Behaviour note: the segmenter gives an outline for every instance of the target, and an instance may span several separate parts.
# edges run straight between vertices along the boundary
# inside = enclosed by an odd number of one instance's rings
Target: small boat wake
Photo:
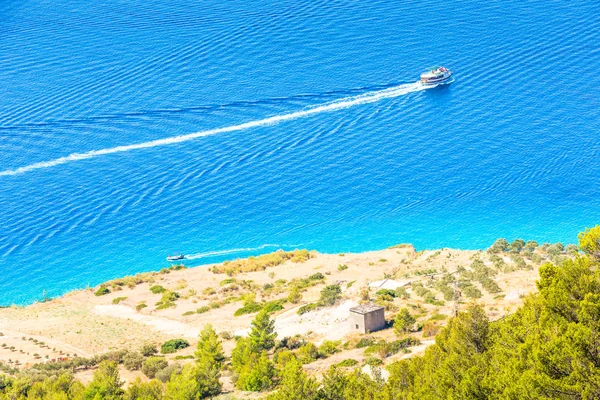
[[[187,260],[192,260],[210,257],[216,256],[220,256],[232,254],[241,253],[253,252],[261,250],[268,248],[279,249],[286,249],[295,248],[301,246],[301,244],[295,245],[264,244],[260,246],[251,248],[239,248],[224,250],[212,251],[194,254],[183,256]]]

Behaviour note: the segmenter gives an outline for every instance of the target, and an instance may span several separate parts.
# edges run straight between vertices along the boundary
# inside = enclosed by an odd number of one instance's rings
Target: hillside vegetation
[[[483,306],[475,302],[485,291],[490,299],[501,291],[493,277],[512,269],[529,271],[534,267],[522,259],[539,257],[532,243],[497,241],[488,251],[489,265],[474,256],[471,266],[413,283],[411,290],[379,290],[374,300],[392,310],[400,304],[410,306],[410,294],[424,299],[412,309],[399,308],[392,323],[397,340],[387,341],[380,336],[364,336],[354,341],[323,340],[319,346],[298,336],[277,338],[272,313],[280,308],[283,301],[258,303],[253,296],[244,295],[244,306],[256,311],[246,338],[220,337],[212,326],[207,324],[201,332],[194,353],[179,359],[190,358],[186,365],[169,364],[153,345],[134,351],[118,351],[99,356],[43,363],[21,370],[2,368],[6,375],[0,375],[0,399],[22,400],[89,399],[189,400],[223,396],[223,377],[227,376],[237,390],[236,395],[252,392],[269,399],[328,400],[372,399],[382,400],[405,399],[596,399],[600,397],[600,225],[580,234],[578,249],[571,248],[569,258],[561,247],[547,249],[551,261],[540,266],[536,293],[527,295],[518,309],[491,322]],[[424,306],[438,309],[444,301],[453,302],[458,289],[471,301],[455,318],[433,313],[421,327],[424,337],[435,335],[435,341],[422,354],[385,363],[392,354],[409,352],[420,342],[412,333]],[[319,299],[313,308],[327,307],[340,300],[340,284],[323,285],[323,274],[314,274],[315,279],[297,280],[287,301],[294,303],[306,285],[321,284]],[[303,261],[310,256],[303,252],[232,263],[233,270],[212,272],[236,275],[237,271],[281,264],[286,260]],[[305,365],[362,350],[367,357],[363,365],[350,357],[339,359],[321,374],[312,373]],[[149,379],[137,379],[125,387],[119,375],[120,364],[129,370],[141,370]],[[161,349],[162,354],[176,352],[189,346],[186,340],[169,340]],[[85,385],[73,376],[81,368],[94,368],[93,378]],[[238,282],[231,278],[222,281],[221,291]],[[222,340],[230,340],[232,351],[224,351]],[[511,263],[504,262],[504,253],[510,254]],[[164,290],[154,296],[175,293]],[[274,291],[278,287],[274,285],[264,290]],[[446,326],[436,325],[443,320]]]

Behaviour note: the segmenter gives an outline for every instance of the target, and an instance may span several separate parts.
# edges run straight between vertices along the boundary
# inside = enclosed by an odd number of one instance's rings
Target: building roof
[[[371,304],[366,304],[360,305],[352,308],[348,311],[360,314],[365,314],[376,311],[384,309],[384,307],[380,306],[370,303]]]

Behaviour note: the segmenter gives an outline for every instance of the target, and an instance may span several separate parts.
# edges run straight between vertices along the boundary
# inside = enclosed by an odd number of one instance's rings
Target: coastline
[[[13,332],[4,338],[17,345],[19,336],[34,336],[54,344],[54,348],[72,357],[76,348],[78,354],[100,354],[119,349],[135,349],[147,342],[160,343],[172,338],[184,338],[193,343],[202,327],[208,323],[213,325],[218,333],[227,338],[224,342],[225,352],[231,351],[235,342],[231,339],[248,329],[255,313],[236,315],[249,298],[261,304],[287,298],[291,285],[314,276],[319,277],[307,287],[298,303],[283,302],[281,310],[273,313],[276,329],[282,337],[300,333],[316,343],[325,340],[349,340],[352,336],[347,323],[348,308],[359,303],[362,291],[375,281],[391,279],[401,282],[412,281],[410,300],[386,302],[390,315],[402,304],[409,303],[421,310],[421,321],[437,315],[436,325],[442,326],[452,314],[454,305],[438,293],[436,301],[429,303],[414,292],[418,282],[426,283],[444,274],[453,273],[479,259],[490,265],[490,254],[479,250],[462,250],[448,249],[416,251],[412,245],[399,245],[383,250],[359,253],[322,254],[314,251],[277,252],[252,258],[191,268],[170,268],[109,281],[96,287],[73,291],[58,298],[21,307],[8,307],[0,310],[0,332]],[[527,259],[527,269],[515,269],[494,279],[502,289],[500,294],[490,294],[478,283],[474,283],[482,295],[477,299],[464,299],[463,306],[474,300],[484,305],[491,319],[497,319],[519,306],[523,296],[535,290],[538,265]],[[299,308],[317,300],[323,287],[332,284],[341,286],[344,301],[331,309],[318,310],[298,317]],[[31,365],[37,361],[27,354],[18,355],[0,348],[0,361],[18,358],[22,366]],[[315,364],[316,371],[320,371],[342,356],[364,357],[343,351],[328,361],[322,360]],[[123,379],[129,381],[142,376],[140,372],[122,370]],[[59,354],[48,349],[38,353],[41,357],[56,358]],[[394,333],[387,330],[380,333],[381,338],[392,338]],[[171,301],[164,302],[164,294],[178,293]],[[369,290],[373,301],[377,299],[377,287]],[[191,356],[192,350],[180,352],[180,356]],[[513,263],[508,255],[504,257],[507,266]],[[108,290],[106,294],[96,295],[102,287]],[[414,350],[413,355],[423,350],[426,345]],[[155,293],[157,285],[165,291]],[[427,338],[421,338],[422,343],[429,343]]]

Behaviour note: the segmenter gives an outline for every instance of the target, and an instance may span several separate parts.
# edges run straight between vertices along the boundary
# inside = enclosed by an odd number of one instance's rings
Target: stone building
[[[384,307],[378,306],[374,304],[366,304],[351,308],[350,309],[350,314],[349,319],[351,326],[351,331],[362,333],[369,333],[385,328],[385,318]]]

